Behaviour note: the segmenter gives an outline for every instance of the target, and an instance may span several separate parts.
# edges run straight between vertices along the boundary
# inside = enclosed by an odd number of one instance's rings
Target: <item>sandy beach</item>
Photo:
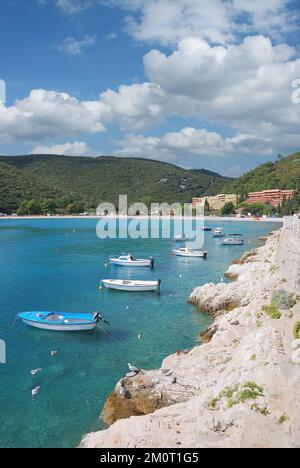
[[[0,217],[0,221],[11,220],[46,220],[69,219],[93,219],[97,220],[99,219],[103,219],[103,216],[92,215],[90,216],[81,216],[69,215],[67,216],[6,216]],[[273,222],[283,223],[283,218],[249,218],[227,217],[220,217],[206,216],[203,218],[196,218],[200,220],[215,222],[227,221],[236,222],[270,222],[275,223]],[[136,217],[130,216],[110,216],[106,219],[129,219],[154,220],[168,220],[191,219],[191,217],[179,216],[140,216]]]

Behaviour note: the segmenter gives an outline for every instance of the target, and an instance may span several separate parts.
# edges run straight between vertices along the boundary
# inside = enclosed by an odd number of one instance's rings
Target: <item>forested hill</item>
[[[129,203],[141,201],[148,205],[152,202],[190,202],[193,197],[218,193],[232,180],[206,170],[186,170],[171,164],[146,159],[111,157],[92,158],[88,157],[73,157],[50,155],[34,155],[30,156],[0,156],[0,211],[12,211],[17,209],[24,200],[38,199],[42,200],[47,199],[58,200],[58,204],[62,209],[67,204],[77,203],[84,209],[94,208],[101,202],[109,202],[117,204],[119,194],[127,194]]]
[[[287,157],[281,157],[274,163],[270,162],[262,165],[230,183],[225,185],[224,190],[228,193],[237,193],[246,195],[250,192],[281,188],[279,189],[295,189],[300,190],[300,151]]]

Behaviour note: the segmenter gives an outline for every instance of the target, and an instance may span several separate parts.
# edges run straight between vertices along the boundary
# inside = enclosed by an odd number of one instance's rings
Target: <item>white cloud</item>
[[[130,86],[120,86],[118,92],[109,90],[100,95],[100,99],[105,111],[103,115],[106,121],[118,121],[123,129],[136,131],[143,130],[160,121],[165,117],[165,110],[163,107],[165,98],[165,94],[159,85],[152,83],[144,83],[142,84],[134,84]]]
[[[275,35],[282,33],[290,32],[294,28],[296,27],[296,23],[299,16],[288,9],[289,4],[291,4],[294,0],[250,0],[252,1],[244,0],[233,0],[233,5],[237,12],[241,12],[248,15],[248,21],[254,30]]]
[[[135,39],[143,41],[153,41],[164,44],[175,43],[190,36],[205,39],[215,43],[223,43],[231,41],[241,33],[267,33],[276,37],[282,33],[286,33],[297,28],[297,21],[299,14],[291,12],[288,8],[289,4],[294,0],[174,0],[105,0],[101,2],[133,11],[135,15],[127,17],[127,27],[129,32]]]
[[[64,40],[62,44],[58,47],[58,50],[63,51],[75,56],[80,55],[83,51],[83,50],[91,47],[95,45],[96,43],[96,36],[94,36],[86,35],[83,39],[79,40],[72,37],[70,37]]]
[[[229,138],[223,138],[218,132],[210,132],[204,129],[199,129],[188,127],[176,132],[167,133],[162,137],[145,137],[141,135],[130,134],[122,141],[118,142],[119,149],[114,154],[123,156],[144,157],[156,159],[174,160],[178,159],[183,160],[196,156],[201,157],[212,157],[241,156],[256,154],[262,156],[269,156],[273,154],[273,149],[270,141],[258,138],[252,135],[242,134]]]
[[[104,38],[107,40],[114,40],[118,38],[118,34],[114,32],[110,33]]]
[[[168,56],[157,50],[153,50],[144,57],[146,75],[161,88],[168,97],[167,111],[176,113],[182,116],[190,116],[226,124],[248,133],[257,132],[263,136],[268,136],[281,131],[290,131],[299,133],[299,119],[298,108],[291,102],[291,84],[294,78],[300,75],[300,59],[294,58],[296,51],[292,48],[286,45],[273,46],[270,39],[262,36],[246,37],[240,45],[212,46],[200,39],[192,38],[181,41],[176,51]]]
[[[23,100],[18,100],[12,107],[7,107],[0,102],[0,142],[3,143],[17,141],[40,141],[49,138],[86,133],[94,134],[106,131],[102,121],[103,105],[98,101],[80,101],[68,94],[40,89],[38,90],[33,90],[28,97]]]
[[[85,142],[77,141],[72,143],[67,143],[59,145],[49,145],[51,146],[44,145],[40,145],[35,147],[30,153],[31,154],[61,155],[70,156],[100,156],[101,153],[91,149]]]
[[[64,13],[72,15],[82,11],[88,8],[93,4],[93,0],[56,0],[57,5]]]

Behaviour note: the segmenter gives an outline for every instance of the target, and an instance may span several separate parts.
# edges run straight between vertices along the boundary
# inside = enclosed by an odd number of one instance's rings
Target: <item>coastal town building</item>
[[[275,207],[281,206],[284,200],[292,199],[295,194],[295,190],[284,190],[277,189],[273,190],[265,190],[265,191],[249,193],[248,199],[246,201],[247,204],[251,204],[258,203],[267,204],[271,205]]]
[[[233,203],[234,206],[237,206],[239,202],[239,196],[236,194],[219,194],[215,196],[197,198],[193,198],[192,203],[193,208],[198,208],[196,207],[200,204],[206,203],[206,199],[209,205],[211,211],[218,211],[222,209],[226,203]]]

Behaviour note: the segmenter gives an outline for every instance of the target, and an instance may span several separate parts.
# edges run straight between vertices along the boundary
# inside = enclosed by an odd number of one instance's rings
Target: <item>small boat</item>
[[[212,228],[207,226],[204,226],[202,229],[202,231],[212,231]]]
[[[244,239],[242,239],[242,235],[240,234],[229,234],[229,236],[222,240],[221,244],[225,246],[227,245],[230,246],[239,246],[244,245]]]
[[[154,268],[154,258],[146,259],[137,259],[132,256],[133,255],[123,255],[119,257],[115,257],[111,256],[110,259],[111,264],[119,266],[132,267],[149,267]]]
[[[99,313],[89,314],[60,313],[53,312],[24,312],[17,315],[27,325],[44,330],[59,331],[86,331],[95,329],[100,320],[104,321],[106,323]]]
[[[174,255],[177,256],[187,257],[202,258],[206,259],[208,254],[207,251],[203,251],[195,250],[188,248],[181,248],[179,249],[174,249],[173,252]]]
[[[186,236],[182,235],[175,235],[173,239],[176,242],[183,242],[188,241],[188,238]]]
[[[111,289],[123,291],[134,292],[144,292],[155,291],[160,292],[161,280],[155,281],[150,281],[130,280],[126,280],[108,279],[106,280],[102,280],[101,282],[107,289]]]
[[[225,235],[223,228],[219,228],[221,227],[217,228],[214,231],[214,237],[224,237]]]

